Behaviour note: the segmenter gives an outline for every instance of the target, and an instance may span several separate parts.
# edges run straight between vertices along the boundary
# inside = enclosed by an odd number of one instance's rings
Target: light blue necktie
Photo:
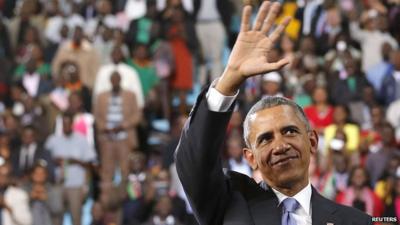
[[[294,211],[299,207],[299,204],[296,199],[292,198],[287,198],[282,202],[283,204],[283,208],[282,206],[283,211],[282,216],[282,225],[296,225],[296,222],[293,216]]]

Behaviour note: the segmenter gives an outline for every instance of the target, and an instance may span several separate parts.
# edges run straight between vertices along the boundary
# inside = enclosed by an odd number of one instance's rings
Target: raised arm
[[[208,97],[204,90],[199,97],[182,132],[181,138],[176,153],[176,163],[178,175],[182,183],[191,205],[200,224],[222,224],[224,213],[231,197],[231,190],[222,170],[220,154],[226,132],[226,128],[231,116],[232,107],[226,112],[218,112],[209,108],[210,103],[213,99],[212,92],[208,91]],[[266,35],[273,25],[281,4],[277,3],[272,4],[266,1],[262,4],[253,27],[250,26],[251,6],[244,6],[241,30],[228,62],[227,67],[215,86],[216,91],[225,96],[232,96],[236,94],[239,87],[248,77],[279,69],[290,61],[286,58],[274,63],[267,62],[268,54],[290,20],[286,20],[267,36]]]

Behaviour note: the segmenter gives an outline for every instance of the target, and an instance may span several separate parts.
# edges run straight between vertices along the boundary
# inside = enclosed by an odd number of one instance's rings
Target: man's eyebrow
[[[256,141],[256,145],[257,145],[264,139],[269,139],[273,137],[273,132],[269,131],[267,132],[265,132],[257,136]]]

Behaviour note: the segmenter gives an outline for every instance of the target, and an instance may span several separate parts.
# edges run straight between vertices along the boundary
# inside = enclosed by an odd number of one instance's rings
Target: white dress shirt
[[[99,94],[103,92],[110,91],[112,87],[110,80],[110,78],[113,72],[116,71],[120,74],[121,78],[121,85],[122,89],[127,90],[132,92],[136,95],[137,103],[140,108],[144,108],[144,97],[142,87],[139,76],[135,69],[124,63],[120,63],[118,64],[109,64],[101,66],[97,74],[94,87],[93,93],[93,97],[96,98]]]
[[[25,74],[22,79],[22,82],[24,87],[27,91],[30,96],[32,97],[36,97],[38,91],[40,80],[40,75],[36,73],[32,74]]]
[[[311,197],[312,191],[310,182],[305,188],[295,195],[293,197],[299,202],[300,206],[295,212],[293,216],[296,221],[297,225],[312,225],[311,208]],[[226,112],[230,107],[233,103],[237,96],[239,92],[238,92],[233,96],[225,96],[214,88],[215,81],[211,86],[206,95],[207,104],[210,111],[219,112]],[[289,196],[285,195],[274,189],[272,189],[278,198],[279,204]]]
[[[300,206],[300,207],[297,208],[293,214],[293,218],[295,219],[297,225],[312,225],[311,208],[311,199],[312,191],[310,183],[308,185],[295,195],[292,198],[296,199]],[[278,198],[279,202],[279,205],[287,198],[289,197],[272,188],[272,189]]]

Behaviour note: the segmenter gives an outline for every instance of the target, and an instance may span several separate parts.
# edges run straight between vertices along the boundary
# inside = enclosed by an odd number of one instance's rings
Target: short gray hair
[[[256,104],[254,104],[247,114],[244,121],[243,126],[243,137],[248,148],[252,148],[249,140],[250,126],[250,117],[256,113],[262,110],[282,105],[287,105],[293,108],[296,114],[299,118],[305,124],[307,131],[311,131],[311,126],[308,119],[303,110],[298,104],[291,100],[287,98],[283,97],[271,96],[267,96],[258,101]]]

